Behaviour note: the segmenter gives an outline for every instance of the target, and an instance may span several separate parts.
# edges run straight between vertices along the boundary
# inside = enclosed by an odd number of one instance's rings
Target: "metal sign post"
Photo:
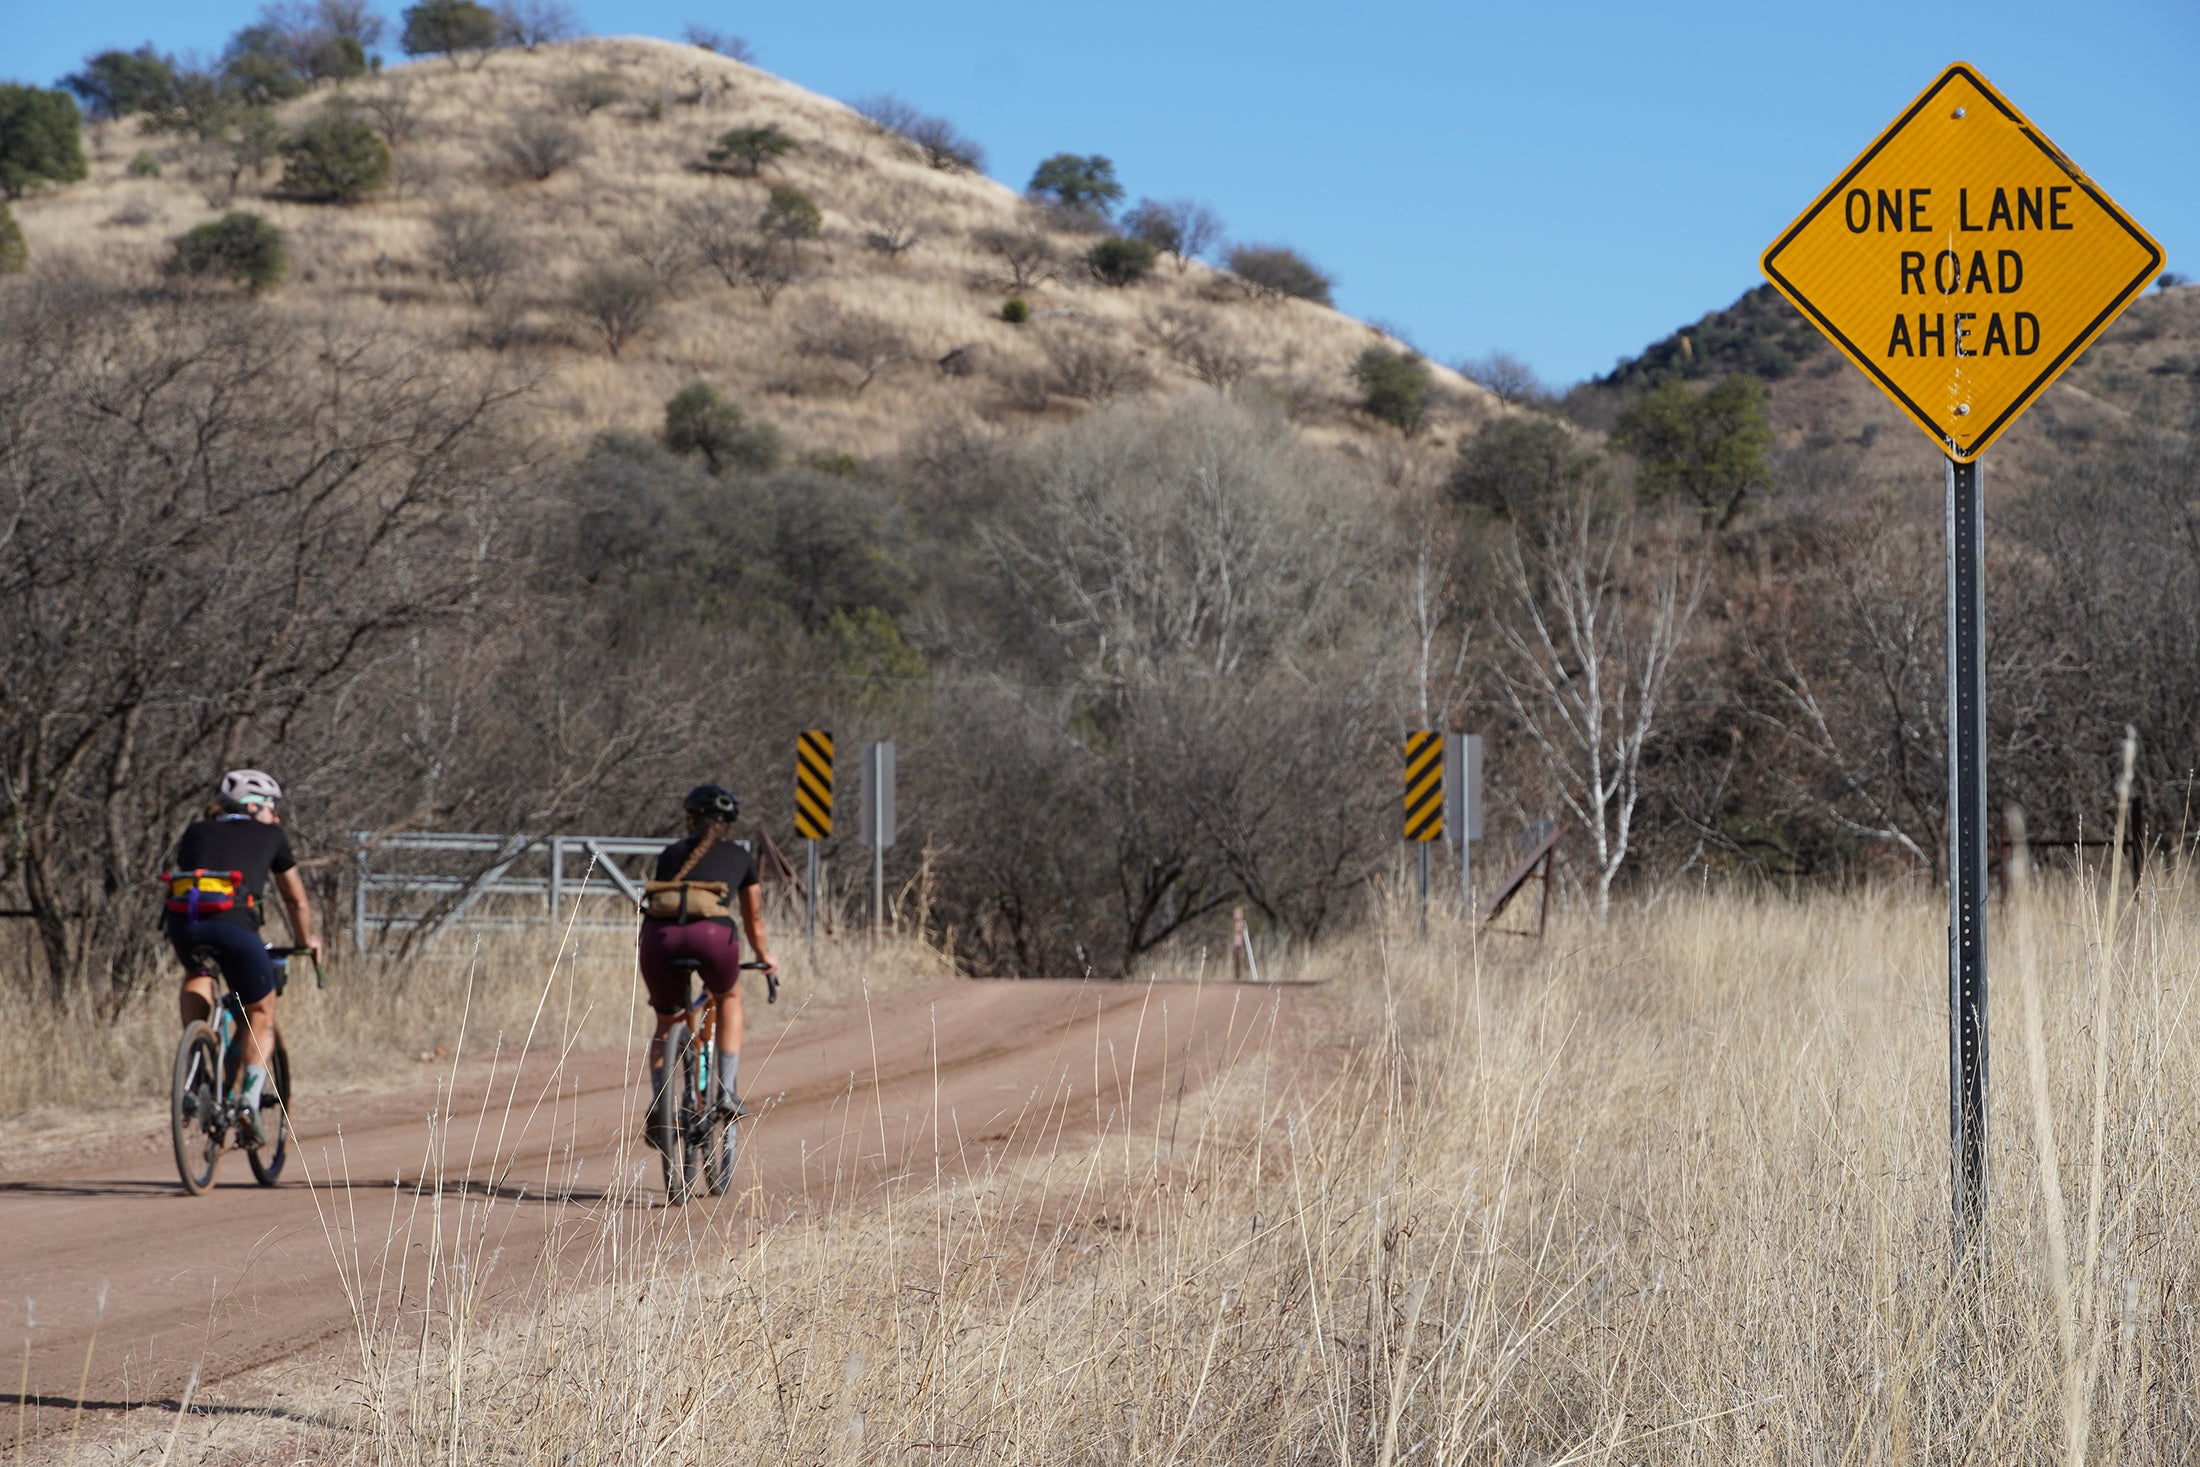
[[[1987,1186],[1989,1043],[1986,928],[1987,828],[1983,635],[1983,520],[1980,464],[1948,462],[1946,495],[1948,796],[1950,1097],[1951,1180],[1954,1242],[1959,1258],[1979,1245]]]
[[[1471,924],[1475,914],[1471,876],[1471,843],[1482,838],[1482,782],[1483,741],[1480,735],[1456,734],[1447,736],[1443,782],[1445,804],[1444,829],[1458,850],[1463,917]]]
[[[895,842],[895,745],[889,741],[875,741],[864,746],[860,831],[862,843],[872,852],[873,940],[883,939],[885,923],[883,853]]]
[[[1982,493],[1979,457],[2161,272],[2162,249],[1975,69],[1958,63],[1945,69],[1764,253],[1766,278],[1929,435],[1946,456],[1949,1058],[1952,1231],[1958,1258],[1983,1261],[1990,1067],[1986,920],[1986,807]]]

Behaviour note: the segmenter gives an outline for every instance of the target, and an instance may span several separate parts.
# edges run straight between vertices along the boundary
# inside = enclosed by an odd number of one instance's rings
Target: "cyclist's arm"
[[[307,892],[296,868],[274,873],[275,883],[295,945],[310,948],[317,964],[324,956],[321,942],[314,932]]]
[[[740,907],[742,923],[745,929],[749,944],[757,959],[770,969],[776,969],[776,963],[771,957],[761,909],[761,885],[749,885],[740,889]]]

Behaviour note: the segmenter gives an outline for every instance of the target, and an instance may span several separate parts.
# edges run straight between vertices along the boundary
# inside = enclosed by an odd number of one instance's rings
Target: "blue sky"
[[[1234,240],[1290,243],[1337,276],[1340,307],[1394,327],[1439,360],[1509,349],[1557,384],[1591,375],[1757,283],[1756,254],[1949,61],[1971,61],[2163,243],[2172,268],[2200,275],[2200,8],[2193,0],[2013,1],[1936,13],[1921,3],[1396,4],[1359,10],[1300,1],[1056,6],[989,0],[730,7],[705,0],[577,0],[592,31],[676,36],[690,18],[749,37],[761,64],[807,88],[845,98],[889,90],[951,118],[988,148],[994,176],[1021,186],[1037,159],[1060,150],[1109,154],[1132,196],[1203,198],[1225,217]],[[0,75],[50,83],[93,50],[151,40],[166,50],[211,52],[258,11],[258,0],[113,0],[81,7],[0,0]]]

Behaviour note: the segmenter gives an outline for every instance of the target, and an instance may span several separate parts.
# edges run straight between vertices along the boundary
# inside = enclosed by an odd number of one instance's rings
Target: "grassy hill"
[[[424,61],[287,103],[281,118],[293,128],[339,96],[379,122],[401,109],[392,186],[348,208],[274,197],[280,162],[229,201],[193,182],[190,146],[124,122],[94,132],[89,181],[18,206],[34,259],[76,257],[102,273],[152,281],[176,234],[234,207],[265,214],[287,233],[292,264],[271,308],[385,327],[430,349],[512,360],[541,383],[532,397],[547,437],[576,441],[607,426],[654,426],[667,396],[704,378],[813,453],[880,454],[917,426],[1066,418],[1113,396],[1171,392],[1218,375],[1281,400],[1315,437],[1372,444],[1397,437],[1358,413],[1349,367],[1383,332],[1303,299],[1254,298],[1227,273],[1165,258],[1149,279],[1125,289],[1100,285],[1076,264],[1095,236],[1052,227],[1012,189],[978,174],[941,171],[844,105],[735,60],[657,39],[611,38],[492,53],[477,70]],[[702,265],[683,241],[682,212],[721,204],[730,218],[754,219],[778,185],[800,189],[821,209],[822,233],[801,246],[795,278],[769,302]],[[433,263],[437,213],[459,207],[488,213],[517,244],[518,265],[481,306]],[[615,356],[569,301],[582,274],[601,266],[649,268],[666,293],[649,326]],[[1003,263],[980,246],[981,233],[1040,226],[1061,263],[1049,278],[1013,293]],[[795,149],[748,178],[702,168],[714,140],[731,129],[771,126],[795,140]],[[527,179],[503,154],[515,131],[549,126],[576,137],[580,156],[544,180]],[[1493,398],[1439,367],[1439,400],[1428,439],[1438,448],[1494,410]],[[1000,319],[1010,293],[1026,299],[1034,319],[1019,327]],[[128,166],[143,149],[161,166],[156,178]],[[578,96],[617,99],[584,113]]]

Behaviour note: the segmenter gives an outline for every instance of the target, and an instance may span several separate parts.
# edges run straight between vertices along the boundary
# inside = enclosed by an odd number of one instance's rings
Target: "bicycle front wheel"
[[[278,1033],[272,1051],[268,1080],[260,1099],[262,1118],[270,1138],[267,1146],[247,1150],[247,1158],[257,1182],[264,1187],[276,1186],[286,1160],[289,1135],[288,1109],[291,1098],[290,1075],[286,1050]]]
[[[664,1065],[661,1099],[651,1120],[661,1158],[668,1205],[685,1204],[691,1193],[694,1174],[693,1159],[688,1140],[690,1122],[691,1090],[688,1073],[693,1048],[688,1027],[678,1024],[664,1036],[662,1054]]]
[[[171,1110],[172,1139],[179,1177],[189,1194],[202,1195],[213,1183],[222,1149],[224,1125],[221,1114],[221,1073],[219,1044],[212,1026],[203,1020],[187,1025],[177,1047],[172,1077]]]

